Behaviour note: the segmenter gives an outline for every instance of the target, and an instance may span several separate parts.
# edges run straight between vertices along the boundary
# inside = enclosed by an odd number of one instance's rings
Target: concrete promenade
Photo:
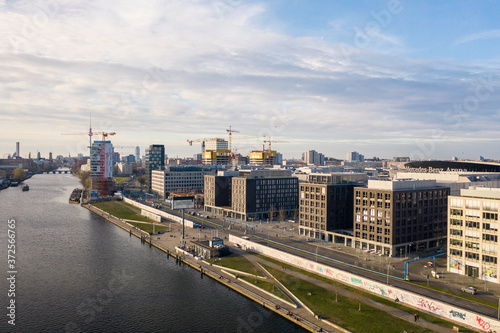
[[[320,329],[331,332],[349,332],[333,324],[318,320],[312,311],[294,301],[298,308],[291,307],[289,302],[283,302],[275,297],[271,297],[269,293],[248,283],[231,274],[227,274],[225,269],[181,254],[180,258],[183,262],[213,278],[273,311],[292,321],[310,331],[316,331]],[[182,236],[181,225],[172,222],[172,231],[161,235],[152,235],[152,246],[172,255],[176,256],[175,247],[181,245]],[[367,298],[362,298],[346,290],[339,288],[338,293],[347,297],[360,299],[361,302],[380,309],[394,316],[414,324],[413,315],[401,310],[379,303]],[[138,237],[149,237],[149,234],[115,217],[92,206],[85,207]],[[186,242],[213,237],[214,229],[186,229]],[[289,274],[334,292],[333,287],[324,282],[315,279],[296,272],[289,272]],[[259,268],[257,263],[261,262],[271,267],[280,268],[275,264],[244,252],[233,246],[231,251],[244,255]],[[452,330],[425,321],[421,319],[417,325],[436,332],[452,332]],[[281,290],[291,299],[289,292]],[[289,316],[290,311],[294,316]],[[263,273],[269,278],[268,274]]]
[[[301,307],[295,308],[291,306],[289,302],[280,301],[277,297],[272,297],[266,292],[239,279],[234,274],[229,274],[224,271],[224,267],[209,264],[201,260],[197,260],[191,257],[175,253],[175,247],[181,245],[182,235],[181,227],[176,223],[172,223],[172,231],[161,235],[154,235],[149,238],[149,234],[133,226],[118,218],[90,205],[81,205],[84,207],[104,218],[133,235],[139,238],[147,237],[147,241],[144,246],[153,246],[181,261],[181,264],[186,264],[219,282],[253,300],[258,303],[309,331],[314,332],[321,330],[325,332],[349,332],[316,319],[314,315],[307,310]],[[189,229],[186,236],[186,241],[194,240],[199,238],[193,236],[197,230]],[[204,237],[211,231],[206,229],[195,236]]]

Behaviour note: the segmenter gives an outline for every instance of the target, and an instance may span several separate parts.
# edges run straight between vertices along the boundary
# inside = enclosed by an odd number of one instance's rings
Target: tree
[[[271,205],[269,208],[268,215],[270,223],[271,222],[273,221],[276,209],[274,205]]]
[[[141,191],[143,187],[146,182],[146,180],[145,176],[141,176],[137,178],[137,181],[140,183],[141,187]]]
[[[278,213],[278,218],[280,223],[285,221],[286,213],[283,207],[284,206],[281,206]]]
[[[90,179],[90,171],[80,171],[78,175],[82,184],[85,188],[89,187]]]
[[[20,181],[24,180],[25,176],[25,173],[24,169],[20,168],[16,168],[14,171],[13,176],[16,180]]]

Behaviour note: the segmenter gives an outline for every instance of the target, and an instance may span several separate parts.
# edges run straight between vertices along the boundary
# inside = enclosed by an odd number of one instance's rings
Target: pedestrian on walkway
[[[417,319],[417,315],[415,312],[414,316],[414,320],[416,323]]]
[[[419,319],[419,314],[418,313],[416,314],[417,320],[418,322]]]

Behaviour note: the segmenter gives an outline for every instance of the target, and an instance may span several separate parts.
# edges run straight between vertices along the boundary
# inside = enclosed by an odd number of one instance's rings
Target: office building
[[[471,187],[467,189],[462,189],[459,196],[449,196],[448,201],[448,271],[454,273],[473,277],[492,282],[499,283],[498,276],[498,237],[499,223],[498,219],[500,200],[500,188]]]
[[[367,175],[363,173],[333,173],[327,174],[317,173],[308,175],[307,182],[300,183],[299,198],[299,234],[305,236],[332,242],[335,232],[341,232],[353,229],[353,207],[354,187],[366,184],[367,180]]]
[[[206,175],[204,178],[204,189],[205,203],[204,210],[207,212],[223,216],[229,216],[231,211],[232,182],[232,178],[238,175],[238,171],[218,171],[216,175]]]
[[[150,193],[152,190],[152,184],[151,179],[153,170],[164,170],[165,166],[165,149],[164,145],[150,145],[148,149],[146,149],[145,164],[145,171],[146,185]]]
[[[500,188],[500,172],[482,172],[460,171],[449,171],[427,172],[406,172],[403,170],[395,175],[395,179],[403,179],[407,178],[425,180],[436,180],[437,185],[450,187],[450,195],[460,195],[461,189],[466,189],[470,187],[480,187],[478,186],[494,188]],[[423,169],[424,171],[429,169]]]
[[[393,256],[402,255],[419,250],[445,245],[447,234],[446,224],[447,218],[447,199],[450,189],[446,187],[437,186],[435,180],[368,180],[368,187],[354,187],[354,237],[355,242],[354,247],[368,250],[372,249],[383,254]]]
[[[274,169],[261,169],[259,170],[240,170],[237,176],[229,175],[212,177],[206,177],[205,190],[205,210],[216,214],[244,220],[253,220],[275,218],[294,216],[297,212],[298,208],[298,179],[291,176],[290,170]]]
[[[207,175],[215,175],[216,171],[194,166],[188,167],[178,167],[170,166],[165,168],[165,170],[152,170],[152,193],[156,194],[161,198],[167,198],[172,193],[202,192],[204,188],[204,177]]]

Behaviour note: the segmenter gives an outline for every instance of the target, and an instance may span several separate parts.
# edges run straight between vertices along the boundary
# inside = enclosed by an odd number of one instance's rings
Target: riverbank
[[[144,241],[145,245],[153,246],[167,254],[167,260],[171,255],[180,265],[186,264],[200,272],[201,275],[206,275],[231,289],[260,304],[265,308],[274,312],[289,320],[295,324],[310,332],[315,332],[321,329],[323,332],[349,332],[341,328],[319,321],[311,314],[307,314],[291,307],[289,303],[271,297],[264,291],[247,283],[231,274],[226,273],[223,269],[181,254],[176,252],[176,246],[180,244],[180,232],[174,231],[164,234],[162,238],[156,235],[151,236],[147,233],[120,219],[96,207],[87,204],[81,206],[102,217],[129,233]]]

